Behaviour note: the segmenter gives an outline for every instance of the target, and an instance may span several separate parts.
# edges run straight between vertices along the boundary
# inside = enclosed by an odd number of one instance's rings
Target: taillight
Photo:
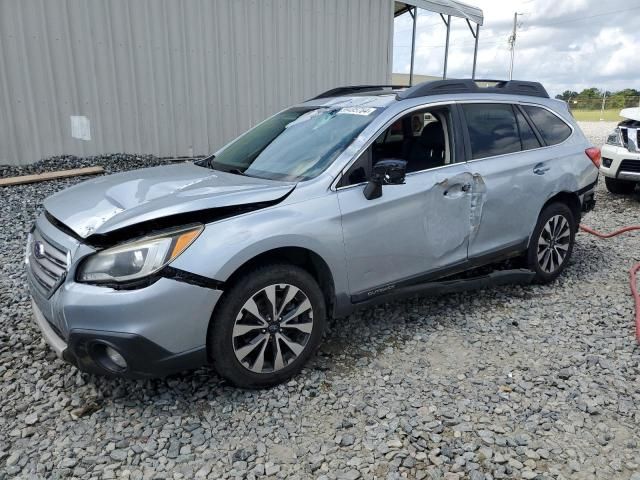
[[[596,167],[596,168],[600,168],[601,158],[601,152],[600,148],[596,147],[590,147],[585,150],[586,155],[587,155]]]

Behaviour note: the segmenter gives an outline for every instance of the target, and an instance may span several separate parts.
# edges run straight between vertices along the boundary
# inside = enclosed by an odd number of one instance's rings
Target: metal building
[[[106,153],[149,153],[165,157],[201,155],[210,153],[252,125],[284,107],[339,85],[358,84],[386,84],[391,81],[393,20],[400,4],[430,8],[428,4],[466,18],[464,4],[451,0],[415,1],[367,0],[0,0],[0,164],[27,164],[56,154],[90,155]]]

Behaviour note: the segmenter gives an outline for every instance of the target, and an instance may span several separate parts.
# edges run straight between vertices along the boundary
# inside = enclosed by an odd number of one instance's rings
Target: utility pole
[[[602,104],[601,108],[600,119],[602,122],[604,119],[604,113],[606,101],[606,89],[605,92],[603,94]]]
[[[413,86],[414,72],[415,43],[416,39],[416,31],[418,11],[418,7],[414,7],[413,10],[409,10],[409,12],[412,17],[413,21],[412,33],[411,56],[409,83],[410,86]]]
[[[516,12],[514,13],[513,28],[512,33],[509,38],[509,42],[511,54],[510,66],[509,71],[509,80],[512,80],[513,76],[514,55],[515,51],[515,47],[517,31],[517,23],[518,13]]]

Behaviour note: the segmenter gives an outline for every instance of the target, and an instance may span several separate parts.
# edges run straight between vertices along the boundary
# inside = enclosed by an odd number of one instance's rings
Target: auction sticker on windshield
[[[344,107],[336,113],[339,114],[347,114],[367,116],[374,112],[377,108],[365,107]]]

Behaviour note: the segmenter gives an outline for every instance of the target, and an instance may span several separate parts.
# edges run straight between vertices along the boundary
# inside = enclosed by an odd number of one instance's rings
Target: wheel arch
[[[576,222],[576,230],[581,220],[582,207],[579,196],[576,192],[563,191],[558,193],[557,193],[548,199],[543,206],[540,213],[549,205],[553,203],[562,203],[567,205],[570,209],[573,215]]]
[[[576,192],[566,191],[561,191],[551,196],[542,206],[539,212],[537,219],[530,232],[527,247],[528,248],[532,240],[532,237],[534,233],[536,224],[545,208],[554,203],[561,203],[567,205],[571,211],[576,221],[576,232],[580,222],[582,209],[580,200],[578,195]]]
[[[307,271],[318,283],[324,295],[328,315],[330,316],[334,313],[335,307],[335,293],[336,289],[333,274],[327,262],[317,253],[309,248],[293,246],[275,248],[265,251],[254,256],[237,267],[225,282],[228,286],[232,284],[248,272],[262,265],[278,263],[284,263],[294,265]]]

